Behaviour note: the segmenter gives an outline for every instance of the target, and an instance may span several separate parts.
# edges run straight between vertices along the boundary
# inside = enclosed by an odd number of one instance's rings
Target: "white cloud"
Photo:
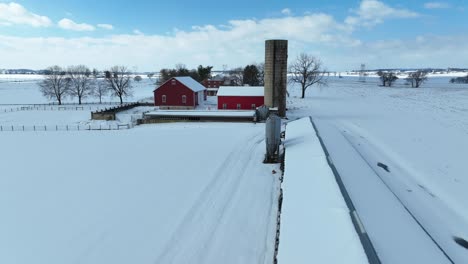
[[[292,13],[291,9],[287,8],[286,8],[282,10],[281,13],[288,16],[291,15],[292,15]]]
[[[91,25],[84,23],[77,23],[72,20],[65,18],[58,22],[58,26],[63,29],[77,31],[94,31],[95,29],[95,27]]]
[[[158,70],[164,67],[172,67],[177,63],[183,63],[191,68],[200,65],[211,65],[220,70],[224,64],[233,67],[264,61],[264,40],[269,39],[289,39],[289,59],[294,59],[299,52],[306,52],[320,57],[328,69],[333,70],[353,69],[364,63],[374,68],[382,67],[421,67],[425,66],[438,67],[464,67],[468,56],[468,34],[456,36],[439,37],[433,36],[424,36],[411,40],[390,40],[374,42],[363,42],[353,36],[355,26],[350,26],[349,21],[355,19],[354,25],[362,25],[363,21],[372,21],[376,17],[363,14],[365,8],[360,9],[359,15],[348,18],[346,22],[339,22],[332,16],[321,13],[256,20],[252,19],[229,21],[222,26],[207,25],[194,27],[190,30],[175,30],[168,34],[146,35],[137,30],[130,34],[99,37],[66,38],[60,37],[24,37],[0,36],[0,57],[5,68],[31,68],[40,69],[55,64],[65,66],[73,64],[84,64],[101,69],[114,65],[138,66],[141,70]],[[398,17],[415,17],[411,11],[401,13],[398,8],[386,7],[391,9],[379,15],[383,19]],[[453,56],[455,50],[457,55]]]
[[[466,67],[465,57],[468,58],[468,48],[465,44],[468,40],[468,35],[438,36],[429,35],[427,36],[418,36],[413,39],[407,40],[389,40],[379,41],[367,44],[362,47],[362,58],[367,58],[374,65],[378,65],[386,68],[403,67],[412,67],[416,68],[433,67]]]
[[[135,35],[144,35],[144,33],[143,33],[139,30],[138,29],[134,29],[133,32]]]
[[[112,30],[114,29],[113,25],[109,24],[98,24],[97,27],[108,30]]]
[[[48,27],[52,25],[52,21],[48,17],[35,14],[25,9],[22,5],[12,2],[8,4],[6,3],[0,3],[0,25],[6,26],[17,25],[27,25],[35,27]]]
[[[428,2],[424,4],[424,7],[427,9],[446,9],[451,8],[451,5],[447,3],[443,2]]]
[[[371,27],[378,24],[383,23],[385,19],[406,18],[415,18],[421,16],[416,12],[414,12],[407,9],[402,9],[391,7],[380,1],[374,0],[362,0],[358,9],[352,11],[358,16],[352,16],[348,17],[345,21],[347,25],[354,26],[362,26]]]
[[[22,65],[37,68],[43,68],[49,65],[87,64],[93,67],[105,68],[113,64],[138,65],[140,69],[154,70],[163,67],[171,67],[180,61],[190,67],[195,67],[200,64],[218,67],[227,64],[233,67],[264,60],[264,40],[269,39],[281,38],[290,40],[291,56],[295,56],[294,52],[301,50],[305,47],[325,46],[330,47],[346,47],[360,45],[359,41],[350,36],[351,32],[342,24],[337,22],[332,16],[321,13],[298,17],[291,17],[273,18],[258,20],[231,20],[224,26],[207,25],[194,27],[189,31],[175,30],[171,34],[151,35],[145,35],[138,31],[134,34],[109,36],[94,38],[89,37],[77,38],[28,38],[0,36],[0,58],[10,67]]]

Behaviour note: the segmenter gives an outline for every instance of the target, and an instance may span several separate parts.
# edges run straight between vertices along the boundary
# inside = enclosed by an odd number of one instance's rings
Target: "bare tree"
[[[97,96],[95,97],[99,98],[99,103],[102,103],[102,98],[107,95],[109,91],[109,86],[108,88],[107,84],[104,79],[99,79],[98,75],[93,74],[94,80],[93,79],[94,85],[94,87],[92,95]]]
[[[394,72],[385,72],[381,70],[380,69],[377,73],[382,83],[382,86],[385,86],[392,87],[395,81],[396,81],[399,79]]]
[[[239,68],[236,68],[229,70],[229,78],[232,86],[243,86],[244,84],[243,68],[241,67],[237,67]]]
[[[81,106],[83,99],[92,94],[93,90],[93,79],[91,75],[92,73],[89,68],[83,65],[79,65],[75,66],[70,66],[67,72],[70,79],[70,87],[69,96],[78,98],[78,102]]]
[[[306,89],[315,84],[319,86],[325,85],[327,84],[327,80],[325,76],[326,72],[323,67],[322,63],[320,59],[310,55],[303,53],[301,53],[289,68],[289,71],[292,75],[288,82],[301,84],[302,94],[301,98],[305,98]]]
[[[406,79],[409,83],[411,83],[412,88],[419,88],[426,80],[427,82],[427,72],[425,71],[418,70],[418,71],[411,73],[410,73]]]
[[[46,69],[47,74],[44,79],[39,85],[41,89],[42,94],[49,99],[53,99],[57,100],[59,105],[61,105],[63,99],[69,91],[70,87],[70,79],[66,76],[66,72],[61,67],[57,66],[53,66]]]
[[[258,80],[259,86],[264,86],[264,78],[265,74],[264,71],[265,65],[264,63],[260,63],[256,65],[259,72],[258,76]]]
[[[110,70],[106,71],[105,75],[105,79],[107,83],[109,89],[114,96],[119,97],[121,105],[123,102],[123,97],[131,96],[132,92],[131,75],[127,67],[123,66],[113,66]]]

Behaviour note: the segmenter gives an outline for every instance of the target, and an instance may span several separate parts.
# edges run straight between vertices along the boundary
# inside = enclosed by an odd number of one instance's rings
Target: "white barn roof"
[[[163,84],[156,88],[155,91],[171,80],[174,79],[175,79],[194,92],[198,92],[206,90],[206,88],[191,77],[187,76],[188,77],[174,77],[170,79]]]
[[[220,86],[220,87],[217,94],[219,96],[264,96],[264,87],[256,86]]]
[[[204,91],[206,88],[198,82],[192,78],[190,77],[174,77],[176,80],[180,82],[193,91],[196,92]]]

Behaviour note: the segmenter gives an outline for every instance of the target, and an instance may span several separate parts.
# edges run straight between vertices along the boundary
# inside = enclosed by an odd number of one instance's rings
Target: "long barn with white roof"
[[[264,105],[264,87],[237,86],[221,86],[218,91],[217,97],[218,101],[218,109],[223,110],[251,110]]]

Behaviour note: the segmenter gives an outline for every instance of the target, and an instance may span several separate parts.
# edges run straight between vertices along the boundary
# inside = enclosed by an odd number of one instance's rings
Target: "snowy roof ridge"
[[[163,83],[157,87],[154,91],[158,90],[160,88],[173,79],[175,79],[194,92],[198,92],[206,90],[206,88],[198,82],[191,77],[189,76],[181,76],[177,77],[173,77]]]
[[[198,82],[191,77],[189,76],[184,76],[180,77],[174,77],[175,79],[183,84],[188,88],[195,92],[197,92],[204,91],[206,88]]]
[[[217,94],[219,96],[264,96],[264,87],[262,86],[220,86],[220,87]]]

